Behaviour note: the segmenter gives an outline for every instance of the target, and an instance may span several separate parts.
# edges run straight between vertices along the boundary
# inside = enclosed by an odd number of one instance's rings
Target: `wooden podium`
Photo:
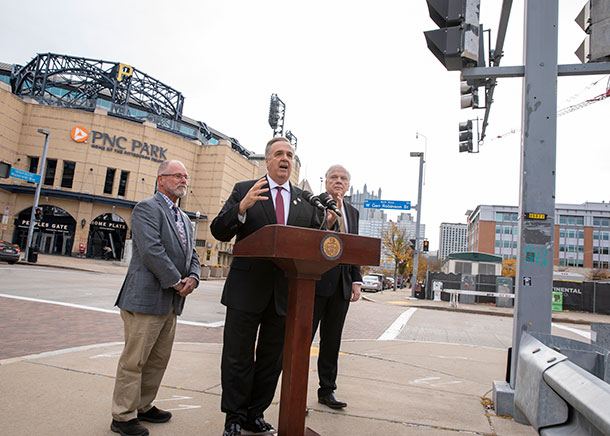
[[[309,428],[305,428],[305,418],[307,395],[309,363],[315,291],[315,282],[325,272],[338,264],[369,265],[379,265],[381,243],[380,239],[342,233],[282,225],[267,225],[234,245],[233,255],[239,257],[254,257],[272,260],[284,271],[289,280],[289,290],[285,336],[278,431],[279,436],[313,436],[319,434]]]

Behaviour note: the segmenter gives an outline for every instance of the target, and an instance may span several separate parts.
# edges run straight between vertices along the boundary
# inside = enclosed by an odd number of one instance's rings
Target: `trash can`
[[[417,282],[415,286],[415,297],[418,299],[425,299],[425,292],[422,288],[422,287],[421,283]]]
[[[28,254],[27,262],[34,263],[36,263],[38,258],[38,249],[35,247],[30,247]]]

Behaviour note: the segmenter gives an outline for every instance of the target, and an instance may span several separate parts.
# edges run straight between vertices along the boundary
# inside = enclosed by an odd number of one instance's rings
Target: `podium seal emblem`
[[[324,237],[321,242],[321,252],[327,260],[335,260],[341,256],[343,249],[342,242],[337,235],[333,234],[329,234]]]

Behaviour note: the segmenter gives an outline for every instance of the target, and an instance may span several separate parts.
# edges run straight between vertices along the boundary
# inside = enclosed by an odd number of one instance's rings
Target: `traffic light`
[[[460,80],[460,86],[461,102],[460,100],[461,109],[470,108],[479,108],[478,89],[474,84],[474,82],[464,80]]]
[[[459,123],[459,152],[473,152],[473,133],[472,129],[473,125],[472,120],[467,120],[469,121]]]
[[[423,243],[423,252],[428,252],[429,250],[429,242],[428,240],[424,240]]]
[[[575,20],[577,23],[587,34],[584,40],[575,53],[582,63],[595,62],[604,62],[610,60],[610,2],[607,0],[588,0],[587,2]]]
[[[426,0],[431,18],[438,25],[439,29],[424,32],[428,47],[444,66],[449,71],[461,70],[466,67],[472,67],[478,65],[480,48],[479,41],[480,27],[479,23],[480,11],[480,0]]]
[[[41,207],[36,207],[35,210],[35,220],[37,221],[41,221],[42,219],[42,211]]]

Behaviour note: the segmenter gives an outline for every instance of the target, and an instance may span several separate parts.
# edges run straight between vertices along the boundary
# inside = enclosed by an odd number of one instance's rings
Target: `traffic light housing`
[[[429,250],[429,242],[428,240],[424,240],[423,243],[423,252],[428,252]]]
[[[35,220],[37,221],[41,221],[42,219],[42,208],[40,207],[36,207],[35,210]]]
[[[587,34],[584,40],[575,53],[583,63],[594,62],[603,62],[610,61],[610,3],[606,0],[588,0],[587,2],[575,20],[577,23]]]
[[[441,63],[450,71],[461,70],[466,67],[472,67],[478,65],[480,46],[479,42],[481,29],[479,24],[480,10],[480,0],[426,0],[431,18],[438,25],[439,29],[424,32],[428,47]]]
[[[410,239],[409,242],[409,247],[414,250],[416,245],[416,239]]]
[[[479,107],[478,90],[474,82],[464,80],[460,80],[460,95],[461,93],[460,103],[461,109],[469,108],[469,107],[474,109]]]
[[[467,120],[469,121],[459,123],[459,152],[473,152],[473,129],[472,131],[473,125],[472,120]]]

